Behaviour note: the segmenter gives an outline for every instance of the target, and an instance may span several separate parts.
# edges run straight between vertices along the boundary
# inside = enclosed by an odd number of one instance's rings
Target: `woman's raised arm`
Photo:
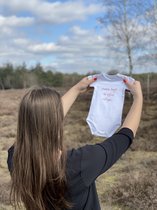
[[[79,94],[87,91],[88,88],[90,84],[94,82],[95,80],[96,82],[96,77],[92,78],[93,77],[86,77],[84,78],[79,82],[75,85],[62,96],[62,100],[64,115],[65,116],[76,99]]]
[[[143,97],[140,82],[138,81],[136,81],[132,84],[131,84],[126,81],[125,81],[127,86],[131,92],[133,96],[133,100],[134,100],[132,105],[122,125],[122,127],[126,127],[130,128],[133,132],[135,137],[140,121],[142,109],[143,101]]]

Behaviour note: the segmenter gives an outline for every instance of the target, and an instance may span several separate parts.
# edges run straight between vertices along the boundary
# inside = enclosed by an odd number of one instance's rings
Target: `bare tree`
[[[128,59],[129,73],[129,75],[132,75],[134,65],[133,62],[133,56],[134,50],[137,46],[137,41],[139,33],[138,28],[138,20],[137,22],[139,12],[138,7],[139,2],[137,0],[135,5],[135,1],[125,0],[103,0],[106,9],[104,15],[104,16],[99,18],[99,22],[104,26],[111,25],[112,27],[112,35],[116,38],[117,42],[121,48],[125,49],[126,54]]]

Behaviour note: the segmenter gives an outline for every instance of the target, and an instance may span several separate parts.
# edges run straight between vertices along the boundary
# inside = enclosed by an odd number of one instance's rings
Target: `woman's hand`
[[[89,77],[85,77],[79,82],[74,86],[79,93],[83,93],[87,91],[89,88],[90,90],[89,85],[91,84],[97,80],[96,76],[87,76]]]
[[[128,88],[132,94],[134,99],[136,99],[141,98],[139,99],[143,98],[142,92],[141,85],[139,81],[135,81],[134,83],[130,83],[126,80],[125,79],[125,83]]]

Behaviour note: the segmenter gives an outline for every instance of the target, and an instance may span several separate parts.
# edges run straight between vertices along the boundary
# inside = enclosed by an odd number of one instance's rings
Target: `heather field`
[[[149,101],[144,100],[144,104],[141,124],[134,142],[131,147],[112,168],[98,178],[96,182],[99,196],[100,198],[102,210],[157,210],[157,132],[157,96],[155,91],[151,93],[151,97]],[[0,93],[0,210],[8,210],[12,209],[9,203],[10,175],[8,171],[6,162],[8,149],[13,143],[16,137],[16,129],[18,105],[21,98],[26,90],[1,90]],[[72,107],[65,120],[64,141],[68,148],[77,147],[87,144],[93,144],[102,141],[102,138],[94,137],[92,136],[85,120],[89,109],[92,92],[81,95]],[[129,96],[127,97],[125,103],[123,116],[124,118],[131,104]],[[64,90],[59,89],[63,95]]]

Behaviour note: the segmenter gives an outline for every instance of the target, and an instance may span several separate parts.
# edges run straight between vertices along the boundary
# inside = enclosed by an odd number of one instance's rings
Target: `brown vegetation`
[[[155,97],[150,101],[144,103],[142,118],[139,130],[133,144],[127,153],[122,156],[121,160],[116,163],[113,167],[104,174],[98,178],[96,182],[101,202],[102,210],[131,210],[142,209],[146,210],[150,209],[153,210],[157,209],[157,187],[156,183],[157,177],[156,173],[157,169],[156,165],[157,155],[157,118],[156,99]],[[7,210],[12,209],[9,205],[10,174],[9,174],[6,163],[7,153],[7,149],[11,146],[15,139],[16,135],[16,128],[18,105],[21,98],[25,92],[25,90],[8,90],[4,91],[0,91],[0,166],[0,210]],[[74,147],[76,148],[87,143],[92,144],[103,140],[92,136],[85,120],[88,112],[92,93],[86,94],[79,97],[68,114],[65,121],[65,142],[68,148]],[[131,104],[128,98],[125,103],[124,113],[124,117]],[[59,91],[64,92],[60,88]]]

